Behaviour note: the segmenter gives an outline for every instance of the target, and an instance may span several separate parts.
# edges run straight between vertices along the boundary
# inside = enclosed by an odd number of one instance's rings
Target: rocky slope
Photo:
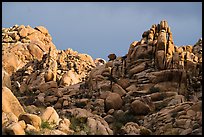
[[[122,57],[118,57],[114,54],[110,54],[107,62],[100,58],[93,60],[89,55],[77,53],[71,49],[64,50],[57,50],[53,43],[47,29],[41,26],[34,28],[16,25],[11,28],[2,28],[2,82],[3,86],[2,91],[2,128],[3,134],[59,134],[63,135],[68,134],[92,135],[95,134],[110,135],[114,134],[151,135],[198,135],[202,134],[202,38],[195,45],[177,46],[174,43],[172,33],[166,21],[162,20],[159,24],[155,24],[148,30],[143,33],[141,41],[135,41],[131,43],[127,54]]]

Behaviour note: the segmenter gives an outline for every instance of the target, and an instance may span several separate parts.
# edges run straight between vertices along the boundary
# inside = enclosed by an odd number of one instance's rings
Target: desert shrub
[[[87,122],[87,118],[81,117],[79,118],[73,117],[68,118],[70,119],[70,124],[71,122],[70,129],[74,131],[74,134],[80,134],[81,131],[83,131],[87,134],[91,133],[90,132],[90,130],[86,123]]]
[[[44,128],[50,129],[54,129],[53,128],[48,121],[42,121],[41,126],[41,128],[45,129]]]
[[[39,132],[32,130],[28,130],[30,131],[25,131],[25,135],[39,135]]]

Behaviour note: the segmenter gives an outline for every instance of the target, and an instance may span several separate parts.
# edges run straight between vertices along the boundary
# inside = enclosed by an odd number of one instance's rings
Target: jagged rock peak
[[[201,57],[202,46],[198,46],[203,44],[202,43],[202,39],[199,40],[194,46],[190,45],[182,46],[176,46],[174,43],[172,33],[169,26],[168,25],[167,21],[163,20],[158,25],[154,24],[149,30],[145,31],[142,35],[142,39],[139,41],[134,41],[134,42],[130,44],[130,47],[127,56],[128,62],[142,58],[154,58],[155,65],[157,69],[161,70],[171,68],[183,68],[189,66],[188,64],[184,63],[187,59],[188,60],[194,63],[194,64],[203,62],[202,61],[202,55]]]

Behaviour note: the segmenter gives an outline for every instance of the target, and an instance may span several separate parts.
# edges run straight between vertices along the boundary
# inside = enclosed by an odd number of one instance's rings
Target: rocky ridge
[[[2,30],[3,54],[2,52],[3,62],[2,81],[3,86],[2,91],[4,96],[11,96],[9,101],[5,99],[2,103],[2,123],[4,134],[32,134],[51,134],[104,134],[102,135],[113,134],[156,135],[170,134],[175,135],[197,135],[202,134],[202,38],[195,45],[177,46],[174,43],[171,30],[166,21],[162,20],[159,24],[155,24],[148,30],[143,33],[141,41],[135,41],[131,43],[127,54],[122,57],[117,57],[114,53],[108,56],[109,62],[99,58],[94,61],[89,55],[78,53],[70,49],[63,51],[57,50],[51,41],[51,37],[46,29],[41,26],[34,29],[29,27],[15,26],[11,28]],[[33,41],[41,42],[41,47],[47,46],[46,50],[37,45]],[[21,102],[14,107],[12,102],[17,102]],[[35,33],[28,33],[29,29],[34,30]],[[11,60],[6,59],[9,56],[13,56]],[[42,51],[41,57],[38,50]],[[44,39],[49,39],[46,43]]]

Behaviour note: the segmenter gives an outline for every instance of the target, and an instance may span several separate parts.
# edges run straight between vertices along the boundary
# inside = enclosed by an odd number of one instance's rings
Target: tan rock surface
[[[11,112],[17,116],[17,117],[21,114],[25,113],[24,109],[23,108],[18,100],[11,91],[11,90],[6,87],[3,87],[2,90],[2,112]]]
[[[53,107],[47,107],[41,117],[42,121],[46,121],[50,123],[51,124],[57,124],[58,126],[59,120],[59,116]]]
[[[36,128],[38,131],[40,129],[41,125],[41,119],[39,116],[32,114],[28,114],[27,112],[26,114],[22,114],[19,116],[19,120],[24,120],[26,124],[30,124]]]
[[[4,129],[6,134],[11,135],[25,135],[25,131],[24,130],[19,123],[13,123],[11,124],[7,127]]]

